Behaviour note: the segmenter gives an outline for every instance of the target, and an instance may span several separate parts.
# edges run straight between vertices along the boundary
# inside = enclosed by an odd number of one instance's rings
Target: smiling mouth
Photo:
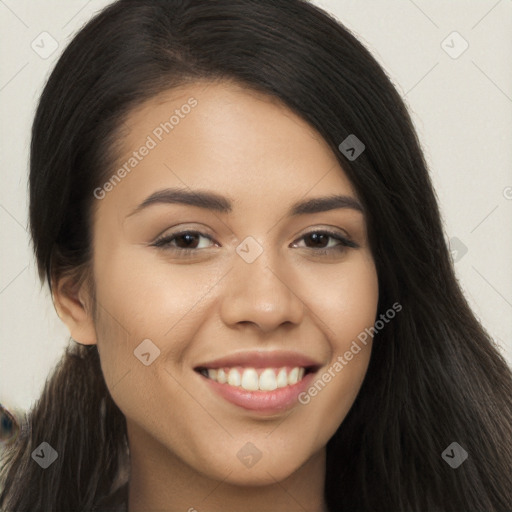
[[[205,377],[218,383],[228,386],[243,389],[247,391],[270,391],[295,385],[302,380],[304,376],[315,371],[315,367],[295,367],[285,366],[278,368],[227,367],[225,368],[196,368],[196,371]]]

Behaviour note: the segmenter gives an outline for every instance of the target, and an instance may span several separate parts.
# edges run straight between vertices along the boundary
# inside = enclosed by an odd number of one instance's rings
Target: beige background
[[[467,247],[467,254],[458,253],[456,271],[471,305],[512,366],[512,65],[512,0],[429,0],[395,0],[383,2],[367,0],[321,0],[316,2],[339,18],[370,50],[386,70],[410,109],[426,154],[443,213],[447,239],[458,238],[457,247]],[[38,395],[49,371],[59,358],[67,342],[68,332],[57,317],[46,289],[40,290],[27,231],[27,182],[30,127],[37,99],[49,72],[72,35],[97,11],[111,2],[104,0],[0,0],[1,67],[0,72],[1,147],[0,238],[0,403],[27,409]],[[39,45],[39,52],[51,50],[51,37],[59,44],[53,54],[40,56],[31,46]]]

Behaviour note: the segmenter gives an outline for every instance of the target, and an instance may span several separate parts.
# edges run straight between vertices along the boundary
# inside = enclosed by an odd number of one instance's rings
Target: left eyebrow
[[[126,217],[129,217],[152,205],[159,204],[184,204],[194,206],[221,213],[231,213],[233,209],[233,202],[228,198],[213,192],[207,191],[191,191],[186,189],[168,188],[154,192],[148,197]],[[363,208],[359,201],[353,197],[345,195],[331,195],[331,196],[312,198],[294,203],[290,208],[287,213],[289,217],[293,216],[318,213],[335,209],[347,208],[355,210],[363,213]]]
[[[364,211],[362,206],[358,200],[350,196],[342,195],[333,195],[331,196],[314,198],[298,202],[293,205],[292,206],[288,213],[289,216],[293,216],[305,214],[312,214],[336,209],[345,208],[353,209],[362,213]]]

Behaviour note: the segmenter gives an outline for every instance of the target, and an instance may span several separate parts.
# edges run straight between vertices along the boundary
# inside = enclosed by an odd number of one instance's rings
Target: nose
[[[291,270],[284,268],[282,263],[278,264],[275,259],[267,258],[265,250],[252,264],[245,261],[237,255],[232,269],[226,277],[221,311],[221,315],[225,324],[233,327],[242,324],[253,324],[265,333],[271,332],[283,324],[299,325],[303,318],[305,306],[296,282],[294,284]]]

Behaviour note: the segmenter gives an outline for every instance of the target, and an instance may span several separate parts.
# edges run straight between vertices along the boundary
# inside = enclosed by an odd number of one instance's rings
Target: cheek
[[[319,318],[319,323],[329,341],[329,363],[321,369],[307,390],[299,399],[304,409],[303,417],[313,431],[322,432],[322,437],[318,443],[325,443],[332,436],[347,414],[359,391],[366,374],[371,353],[372,341],[366,330],[374,326],[377,312],[379,295],[377,274],[373,260],[366,252],[345,265],[340,265],[340,272],[333,273],[331,269],[324,278],[324,293],[309,291],[307,296],[311,298],[308,305]]]
[[[307,305],[319,320],[319,328],[326,334],[333,350],[338,352],[345,351],[347,344],[366,328],[374,324],[377,312],[379,293],[377,272],[371,255],[364,251],[360,251],[357,255],[337,267],[326,265],[322,269],[316,268],[313,275],[303,279],[304,295],[307,299]]]
[[[102,370],[112,398],[126,417],[159,438],[161,442],[175,446],[194,446],[192,440],[187,432],[190,419],[196,417],[206,421],[203,410],[184,390],[188,370],[185,363],[186,355],[200,325],[197,316],[206,316],[199,298],[206,295],[212,284],[201,280],[198,272],[184,266],[145,265],[128,251],[124,251],[122,258],[116,258],[114,253],[106,264],[98,268],[96,290],[99,307],[96,322]],[[169,424],[176,425],[175,429],[168,429]]]
[[[211,273],[198,271],[197,267],[182,265],[167,265],[161,262],[150,264],[142,258],[140,250],[129,251],[125,249],[122,253],[114,251],[108,261],[97,266],[97,297],[107,315],[107,325],[114,323],[114,332],[124,332],[124,339],[128,333],[131,340],[139,343],[148,338],[160,343],[164,340],[178,340],[183,338],[179,335],[188,324],[187,317],[193,311],[215,282],[215,278]],[[104,343],[108,344],[118,338],[114,336],[105,336]]]
[[[145,401],[155,390],[173,388],[173,380],[166,369],[178,378],[188,370],[185,360],[197,332],[210,312],[204,309],[208,301],[209,291],[222,276],[215,271],[205,269],[201,271],[194,265],[169,265],[164,262],[150,264],[141,257],[141,249],[127,250],[122,251],[110,250],[108,259],[97,258],[95,269],[97,308],[96,326],[103,373],[114,400],[123,404],[123,412],[128,413],[132,403],[138,400]],[[176,393],[181,394],[180,387],[176,386]]]

